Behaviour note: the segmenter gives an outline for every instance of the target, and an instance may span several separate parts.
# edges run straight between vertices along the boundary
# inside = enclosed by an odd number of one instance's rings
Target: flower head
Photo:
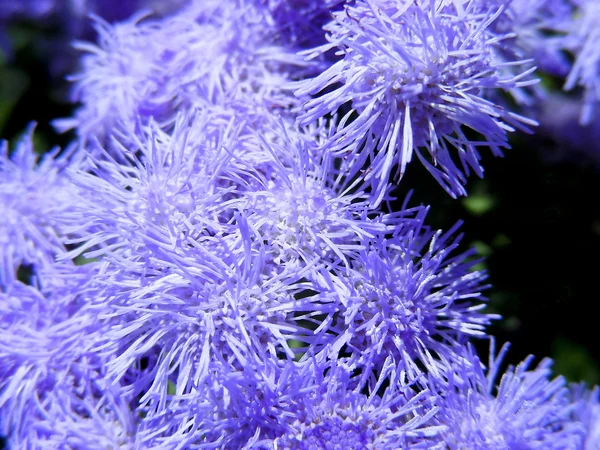
[[[124,121],[128,127],[139,121],[145,126],[151,117],[166,128],[174,123],[176,113],[193,109],[219,107],[242,108],[244,112],[259,115],[274,109],[285,109],[295,102],[293,97],[282,92],[281,85],[288,81],[288,68],[306,66],[294,53],[285,49],[276,43],[265,20],[263,11],[242,0],[231,0],[222,5],[193,2],[177,13],[161,19],[148,18],[146,14],[138,14],[125,22],[112,25],[98,18],[96,27],[100,38],[97,44],[81,43],[77,46],[85,53],[82,59],[83,70],[75,76],[74,100],[83,103],[73,117],[54,122],[59,129],[76,128],[82,137],[96,136],[102,139]]]
[[[0,433],[9,436],[9,442],[17,446],[22,442],[33,442],[38,432],[44,434],[43,427],[39,430],[35,425],[44,415],[44,407],[57,401],[52,397],[61,391],[63,395],[76,396],[80,389],[93,389],[95,374],[105,363],[90,347],[96,338],[101,327],[96,312],[87,307],[89,298],[94,296],[89,286],[89,280],[96,272],[97,267],[93,264],[77,267],[68,264],[45,272],[38,282],[38,287],[15,282],[0,293],[0,403]]]
[[[485,336],[485,326],[499,316],[480,312],[486,306],[481,291],[487,287],[484,282],[486,278],[485,272],[473,270],[472,251],[454,254],[462,236],[453,236],[459,224],[445,233],[431,231],[422,224],[427,210],[420,210],[413,221],[407,221],[389,237],[384,236],[369,241],[357,257],[352,259],[349,274],[341,273],[332,281],[339,296],[339,316],[330,329],[338,336],[333,348],[340,349],[342,355],[348,355],[349,363],[371,370],[380,370],[391,359],[411,380],[420,377],[424,370],[437,377],[452,365],[457,353],[468,338]]]
[[[33,266],[34,271],[38,271],[53,263],[57,254],[64,252],[63,242],[65,237],[61,227],[62,218],[72,207],[75,200],[75,191],[63,174],[65,170],[71,163],[68,152],[60,156],[58,148],[41,157],[36,154],[33,142],[33,125],[12,152],[6,142],[0,143],[0,209],[2,213],[0,220],[0,286],[15,280],[20,266]]]
[[[578,7],[576,19],[572,20],[569,34],[565,38],[565,46],[575,57],[574,63],[565,81],[564,90],[571,90],[579,86],[583,91],[583,107],[581,113],[580,121],[584,126],[590,123],[596,118],[596,109],[600,101],[600,51],[596,45],[600,35],[600,4],[594,0],[575,0]]]
[[[472,170],[482,177],[479,151],[480,147],[489,147],[495,155],[501,155],[501,148],[508,147],[506,133],[533,123],[495,104],[488,98],[490,93],[529,86],[533,81],[527,77],[533,69],[523,69],[522,73],[504,75],[502,69],[505,64],[523,67],[527,61],[499,62],[498,50],[506,36],[496,34],[491,26],[506,10],[502,4],[482,10],[479,0],[453,2],[431,1],[381,1],[361,0],[334,15],[334,20],[328,27],[330,44],[315,50],[315,54],[337,46],[343,58],[316,77],[300,82],[295,94],[301,97],[311,94],[317,97],[307,100],[300,113],[300,123],[305,124],[331,113],[343,113],[337,132],[323,149],[347,160],[350,174],[361,174],[374,185],[374,203],[379,205],[394,167],[401,178],[415,151],[420,160],[451,195],[464,195],[465,175]],[[467,128],[479,133],[482,137],[472,137]]]
[[[545,359],[534,369],[530,368],[533,357],[529,357],[517,366],[508,368],[497,383],[501,362],[508,348],[506,344],[496,356],[492,340],[489,363],[486,370],[470,346],[465,353],[463,360],[456,360],[450,368],[447,384],[443,384],[439,405],[440,411],[434,422],[447,427],[442,436],[449,449],[511,449],[516,448],[539,449],[579,449],[584,435],[583,425],[578,421],[571,418],[576,404],[570,402],[564,379],[560,377],[551,380],[551,360]]]
[[[144,445],[164,445],[168,448],[197,445],[205,448],[292,449],[341,448],[346,445],[350,448],[372,449],[381,448],[438,448],[440,427],[433,425],[432,418],[436,413],[435,400],[426,389],[417,394],[408,387],[396,383],[384,388],[387,378],[375,379],[372,386],[366,387],[345,367],[332,363],[321,363],[314,360],[310,364],[299,365],[291,361],[278,361],[265,355],[255,354],[240,370],[216,373],[189,396],[173,397],[173,402],[167,413],[142,421]]]

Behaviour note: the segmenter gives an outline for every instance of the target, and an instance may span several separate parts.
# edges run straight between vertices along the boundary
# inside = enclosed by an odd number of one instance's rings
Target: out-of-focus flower
[[[570,23],[571,27],[570,32],[565,39],[565,47],[574,55],[575,59],[573,66],[565,81],[564,90],[571,90],[579,86],[583,91],[583,104],[580,121],[584,125],[588,124],[596,118],[596,109],[600,101],[600,50],[597,43],[600,38],[600,3],[595,0],[572,0],[578,7],[575,17]]]
[[[111,0],[23,0],[19,1],[9,0],[0,0],[0,20],[17,19],[23,19],[36,20],[45,19],[54,14],[61,14],[64,27],[68,27],[73,31],[82,31],[86,28],[85,24],[90,14],[96,14],[111,22],[127,19],[137,11],[145,9],[161,14],[166,14],[184,5],[185,0],[130,0],[126,2]]]
[[[496,356],[492,340],[487,370],[482,364],[470,345],[464,353],[464,358],[453,360],[447,380],[440,389],[439,413],[434,417],[434,423],[448,427],[441,435],[448,449],[522,449],[580,449],[585,433],[581,422],[572,418],[576,404],[571,402],[564,378],[560,377],[551,380],[551,360],[545,359],[534,369],[530,368],[534,356],[528,357],[516,367],[509,367],[502,375],[498,384],[502,360],[508,348],[506,344]],[[430,388],[434,390],[437,381]]]
[[[581,98],[574,97],[563,94],[550,92],[535,103],[536,117],[540,124],[538,131],[532,139],[534,143],[539,136],[541,141],[540,146],[548,145],[547,140],[551,140],[552,149],[544,149],[541,154],[543,158],[550,162],[579,162],[585,165],[594,164],[600,164],[600,116],[596,116],[589,124],[582,125],[580,120],[582,103]]]
[[[510,48],[508,58],[512,55],[517,54],[527,59],[532,58],[539,70],[556,77],[564,78],[570,70],[572,65],[564,51],[564,37],[572,25],[573,3],[569,0],[513,0],[507,3],[506,14],[494,25],[499,31],[507,34],[514,33],[513,37],[508,40],[506,47]]]
[[[325,32],[322,27],[331,20],[331,13],[339,8],[339,6],[345,0],[255,0],[256,3],[262,5],[270,11],[273,22],[283,44],[300,49],[318,46],[325,43]]]
[[[297,72],[307,64],[293,52],[278,44],[265,18],[265,12],[244,1],[231,0],[220,6],[193,2],[178,13],[159,20],[138,15],[125,22],[113,25],[97,19],[98,45],[81,43],[77,46],[86,53],[82,59],[83,70],[75,76],[74,99],[82,104],[73,117],[54,121],[58,129],[76,128],[81,137],[95,136],[102,138],[121,122],[135,124],[137,120],[146,124],[150,118],[167,126],[172,124],[177,112],[198,108],[227,107],[231,109],[241,108],[251,115],[267,114],[288,108],[295,103],[295,99],[281,88],[290,79],[289,68]]]
[[[61,230],[61,221],[64,214],[71,209],[76,200],[73,187],[64,175],[64,170],[72,163],[68,151],[59,156],[59,148],[39,157],[35,152],[33,138],[33,125],[11,152],[7,142],[0,143],[0,286],[5,285],[16,279],[19,266],[31,266],[36,272],[53,263],[56,255],[65,251],[63,246],[64,234]]]
[[[296,94],[302,98],[308,95],[317,95],[307,100],[300,113],[300,123],[305,124],[331,113],[342,113],[337,132],[323,150],[348,160],[350,174],[361,174],[374,185],[373,203],[379,205],[394,167],[401,178],[415,151],[425,166],[452,196],[467,194],[463,186],[470,171],[482,176],[479,149],[486,146],[496,155],[502,155],[501,148],[508,148],[506,132],[536,124],[488,100],[492,93],[525,87],[535,83],[529,76],[534,68],[527,68],[527,61],[514,60],[508,61],[500,60],[498,53],[506,36],[496,33],[492,24],[505,13],[505,5],[501,4],[482,11],[481,0],[463,2],[419,1],[398,2],[361,0],[334,15],[335,20],[328,27],[330,44],[316,49],[309,54],[315,55],[337,46],[343,58],[316,77],[302,81],[297,86]],[[524,68],[517,74],[504,72],[507,65]],[[482,136],[472,136],[469,128]]]
[[[590,390],[584,383],[569,386],[571,389],[571,399],[577,406],[574,412],[573,419],[582,422],[585,430],[584,445],[580,448],[583,450],[593,450],[600,447],[600,388],[597,386]]]
[[[34,19],[41,18],[49,14],[55,6],[56,0],[31,0],[29,1],[25,0],[17,2],[10,0],[0,0],[0,20],[4,20],[18,18],[30,18]]]

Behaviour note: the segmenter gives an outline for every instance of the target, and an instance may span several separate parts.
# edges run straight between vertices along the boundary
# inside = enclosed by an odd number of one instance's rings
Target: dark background
[[[464,250],[469,245],[475,246],[480,254],[488,257],[484,265],[489,272],[492,288],[487,291],[491,310],[505,317],[490,330],[500,344],[510,340],[512,346],[507,361],[515,364],[531,353],[539,360],[546,355],[555,359],[555,373],[564,375],[571,381],[586,381],[591,384],[600,384],[600,349],[597,336],[599,326],[595,311],[598,295],[600,240],[600,203],[597,198],[600,193],[600,145],[583,152],[570,152],[568,146],[545,138],[515,135],[512,148],[502,160],[484,153],[485,180],[472,176],[468,183],[469,198],[452,200],[418,162],[411,164],[396,194],[402,199],[410,188],[414,190],[412,204],[431,204],[429,223],[434,227],[447,229],[460,219],[464,220]],[[52,25],[15,23],[0,30],[5,45],[0,54],[0,136],[13,143],[31,121],[38,123],[35,137],[38,151],[42,152],[56,145],[64,146],[73,138],[73,134],[59,135],[51,129],[50,120],[71,115],[72,107],[67,100],[69,86],[63,75],[75,69],[75,60],[60,59],[73,52],[57,39],[57,29]]]

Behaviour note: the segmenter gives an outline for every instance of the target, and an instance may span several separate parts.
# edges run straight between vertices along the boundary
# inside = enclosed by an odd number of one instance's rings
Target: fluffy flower
[[[16,282],[0,293],[0,402],[0,433],[7,436],[10,444],[18,448],[27,448],[26,443],[35,441],[35,437],[46,432],[33,426],[44,417],[44,407],[57,401],[52,397],[61,390],[65,395],[76,396],[80,389],[93,389],[93,372],[104,366],[104,362],[89,349],[99,330],[97,312],[90,310],[86,305],[91,294],[88,283],[97,270],[93,264],[76,268],[70,265],[62,267],[63,273],[55,270],[44,274],[40,287],[26,285]]]
[[[52,14],[62,14],[63,21],[65,17],[78,24],[69,24],[73,30],[82,30],[88,14],[94,13],[112,22],[126,19],[138,10],[149,9],[164,14],[175,9],[183,4],[183,0],[136,0],[125,2],[101,0],[48,0],[22,1],[16,2],[9,0],[0,0],[0,19],[26,18],[36,20],[46,18]]]
[[[572,26],[573,3],[568,0],[512,0],[508,5],[506,13],[496,26],[500,32],[509,33],[514,32],[513,41],[510,45],[512,54],[517,53],[524,57],[533,59],[539,70],[556,77],[564,78],[571,69],[572,64],[565,55],[563,49],[565,35]]]
[[[368,197],[360,183],[350,183],[336,166],[333,157],[320,155],[319,145],[326,137],[313,135],[324,130],[296,130],[291,126],[287,127],[283,125],[273,130],[274,138],[264,139],[259,143],[262,150],[273,155],[271,162],[274,170],[253,189],[246,190],[237,206],[246,218],[251,239],[264,245],[265,257],[277,265],[288,267],[301,267],[316,260],[325,267],[329,269],[347,265],[350,258],[365,247],[364,243],[395,228],[405,221],[410,220],[419,208],[407,209],[391,214],[380,214],[370,208]]]
[[[302,49],[317,46],[325,43],[325,32],[322,27],[331,20],[331,14],[344,0],[254,0],[258,3],[262,4],[270,11],[272,20],[283,44]]]
[[[69,380],[56,388],[36,406],[33,415],[30,411],[23,422],[26,432],[22,439],[9,441],[15,448],[28,448],[34,450],[61,447],[95,449],[132,449],[136,430],[139,419],[117,387],[108,385],[101,372],[97,370],[83,383],[79,385]]]
[[[284,109],[293,103],[293,98],[282,92],[281,85],[289,80],[286,67],[306,66],[301,59],[277,44],[272,36],[262,10],[242,1],[231,0],[219,6],[194,2],[176,14],[160,19],[147,18],[142,12],[125,22],[113,25],[97,19],[98,44],[79,43],[78,48],[86,53],[82,58],[83,70],[72,78],[75,83],[73,99],[83,104],[74,117],[56,121],[55,125],[62,130],[76,127],[82,137],[96,136],[102,138],[122,121],[132,124],[139,120],[145,125],[151,117],[167,126],[173,123],[176,113],[198,107],[207,108],[214,106],[246,107],[244,112],[255,115],[275,109]]]
[[[415,394],[407,388],[394,383],[384,388],[386,378],[382,376],[374,380],[373,385],[366,389],[344,368],[335,365],[325,374],[321,373],[321,366],[311,378],[304,376],[301,380],[299,395],[295,398],[294,413],[285,419],[290,425],[291,430],[274,440],[275,447],[288,450],[297,449],[329,448],[366,449],[389,448],[399,449],[418,448],[434,449],[439,442],[440,427],[433,426],[432,418],[437,412],[434,399],[428,390],[422,390],[419,394]]]
[[[199,387],[193,396],[179,398],[163,417],[144,421],[142,425],[145,446],[152,448],[200,447],[205,448],[285,449],[348,448],[372,449],[379,448],[438,448],[440,427],[432,426],[432,418],[436,413],[435,401],[425,389],[418,395],[406,387],[395,385],[384,388],[386,378],[375,380],[372,389],[365,389],[349,371],[341,366],[314,362],[304,366],[263,357],[245,362],[243,370],[218,374],[207,384]],[[168,431],[162,436],[151,430]]]
[[[506,344],[496,356],[492,340],[489,363],[486,370],[469,345],[463,361],[457,360],[453,363],[447,382],[441,389],[440,411],[433,422],[447,427],[442,436],[449,449],[512,449],[516,448],[539,449],[581,449],[584,430],[581,422],[571,419],[576,405],[571,402],[562,376],[551,380],[551,360],[545,359],[534,369],[530,368],[533,357],[528,357],[516,367],[509,367],[502,375],[500,381],[496,385],[502,360],[508,348]]]
[[[446,233],[431,231],[422,224],[427,210],[420,210],[414,222],[407,222],[390,236],[371,240],[350,264],[352,270],[347,274],[341,273],[332,280],[339,297],[339,315],[330,330],[338,336],[334,347],[341,350],[341,356],[348,355],[350,363],[369,370],[380,370],[391,359],[410,379],[418,378],[425,370],[437,378],[453,364],[461,347],[469,338],[485,336],[485,326],[499,316],[482,312],[486,300],[480,292],[487,287],[484,282],[487,276],[483,271],[474,270],[473,250],[454,254],[462,236],[453,236],[460,223]]]
[[[102,318],[112,329],[98,342],[97,351],[119,355],[110,361],[108,375],[115,380],[122,379],[133,364],[150,354],[159,355],[153,378],[146,380],[145,388],[131,387],[143,395],[142,404],[161,412],[165,407],[163,392],[168,382],[176,380],[180,393],[188,392],[216,366],[228,367],[233,356],[240,358],[251,349],[267,347],[272,354],[292,358],[299,352],[290,347],[290,340],[303,342],[317,349],[324,346],[322,334],[306,328],[297,315],[333,314],[327,293],[311,280],[321,264],[317,255],[310,256],[302,265],[287,268],[275,265],[267,250],[272,244],[261,239],[251,240],[254,232],[244,207],[247,198],[279,172],[272,167],[294,159],[285,155],[280,159],[265,148],[248,142],[251,138],[246,129],[230,123],[221,124],[211,115],[200,114],[192,117],[182,115],[171,135],[151,124],[133,148],[122,148],[122,155],[130,160],[119,163],[106,155],[104,159],[92,156],[90,170],[72,172],[73,181],[81,188],[81,202],[68,219],[74,225],[68,231],[80,237],[69,242],[82,244],[66,256],[103,257],[103,269],[97,278],[105,293],[95,301],[102,309]]]
[[[600,447],[600,388],[597,386],[590,390],[583,384],[571,385],[572,402],[578,405],[574,412],[573,419],[582,423],[585,428],[585,441],[581,450],[592,450]]]
[[[506,36],[495,34],[492,24],[505,12],[505,5],[497,5],[482,12],[481,0],[452,2],[432,1],[370,1],[361,1],[334,15],[334,22],[328,26],[330,44],[315,50],[314,55],[336,46],[344,58],[316,77],[300,82],[296,91],[297,96],[317,95],[306,101],[300,114],[300,123],[304,124],[334,112],[343,113],[337,132],[324,150],[349,160],[349,170],[353,175],[365,170],[363,176],[373,184],[374,205],[380,202],[394,166],[401,178],[414,152],[433,175],[452,196],[464,195],[465,175],[472,170],[482,177],[479,148],[488,146],[495,155],[501,155],[501,148],[508,147],[506,134],[533,122],[504,109],[484,97],[490,93],[523,87],[536,82],[528,77],[533,68],[504,76],[503,67],[509,65],[524,67],[528,61],[500,62],[497,53]],[[483,137],[472,137],[467,128],[478,132]],[[456,154],[461,165],[455,163],[452,153]]]
[[[0,209],[2,213],[0,220],[0,285],[5,285],[16,279],[19,266],[32,266],[34,271],[39,271],[53,263],[56,255],[65,251],[63,246],[64,234],[61,230],[61,219],[71,208],[75,202],[74,190],[64,175],[64,171],[71,163],[68,152],[60,156],[58,148],[40,158],[36,153],[33,142],[33,127],[30,127],[25,135],[11,152],[7,142],[0,144]]]
[[[571,90],[579,86],[583,91],[583,105],[580,122],[585,125],[590,123],[595,119],[596,109],[600,101],[600,52],[597,43],[600,38],[600,4],[594,0],[577,0],[573,2],[578,6],[576,18],[571,21],[571,27],[569,35],[565,39],[565,47],[576,57],[573,66],[565,81],[564,90]]]

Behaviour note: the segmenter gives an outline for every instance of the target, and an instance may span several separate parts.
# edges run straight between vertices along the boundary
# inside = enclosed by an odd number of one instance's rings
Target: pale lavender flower
[[[506,44],[510,55],[519,54],[523,57],[533,59],[539,70],[556,77],[562,78],[566,77],[572,67],[572,63],[564,52],[564,36],[570,30],[573,20],[574,6],[570,0],[513,0],[508,3],[507,12],[496,25],[501,32],[507,33],[514,32],[514,37]]]
[[[595,0],[573,0],[578,7],[576,15],[571,24],[570,32],[565,39],[565,46],[575,57],[572,69],[566,78],[564,89],[571,90],[577,87],[583,89],[583,103],[580,121],[583,126],[590,123],[596,118],[596,109],[600,101],[600,50],[597,43],[600,38],[600,3]]]
[[[73,94],[74,100],[83,103],[73,117],[54,121],[57,128],[64,130],[76,127],[81,137],[95,136],[102,138],[121,122],[146,124],[151,117],[166,127],[172,124],[177,112],[198,108],[226,107],[235,109],[239,107],[254,116],[288,108],[295,103],[295,99],[281,88],[290,79],[289,70],[297,71],[307,64],[293,52],[277,45],[271,29],[265,21],[265,13],[243,0],[232,0],[216,5],[193,2],[178,13],[159,20],[147,17],[142,13],[125,22],[112,25],[102,20],[97,20],[98,44],[79,43],[78,48],[86,53],[82,56],[82,71],[71,78],[75,83]]]
[[[353,175],[365,170],[363,176],[372,183],[374,204],[380,203],[395,165],[398,178],[402,177],[414,151],[425,166],[452,196],[466,194],[463,184],[471,170],[481,177],[484,172],[480,164],[480,148],[488,147],[494,155],[502,155],[501,148],[508,148],[506,132],[536,124],[485,99],[495,93],[528,86],[537,81],[528,77],[534,68],[528,68],[528,61],[499,61],[498,50],[506,36],[495,33],[492,24],[506,12],[503,3],[482,11],[481,0],[453,2],[429,1],[409,1],[405,2],[361,0],[334,15],[335,19],[327,28],[330,44],[314,50],[310,55],[314,56],[337,46],[343,58],[316,77],[300,82],[295,93],[302,98],[311,95],[300,112],[300,123],[305,124],[336,111],[343,115],[336,134],[324,150],[349,160],[349,170]],[[523,68],[518,74],[505,74],[503,68],[509,65]],[[472,137],[466,129],[475,130],[482,137]]]
[[[64,234],[61,230],[61,218],[71,207],[76,200],[73,189],[64,175],[64,171],[70,164],[69,151],[59,156],[59,149],[55,149],[43,156],[36,154],[33,141],[33,126],[30,126],[25,135],[11,151],[7,142],[0,143],[0,287],[16,279],[19,266],[32,266],[35,272],[53,263],[56,255],[64,251]]]
[[[492,340],[488,365],[485,369],[470,345],[464,353],[464,358],[453,361],[446,383],[433,382],[431,388],[440,388],[439,412],[434,419],[434,423],[448,427],[442,434],[443,440],[449,449],[552,449],[560,450],[580,449],[585,432],[582,423],[572,417],[577,404],[571,402],[564,378],[550,379],[552,360],[544,359],[536,368],[531,368],[533,355],[515,367],[510,367],[502,373],[501,364],[508,347],[507,343],[496,356]]]

